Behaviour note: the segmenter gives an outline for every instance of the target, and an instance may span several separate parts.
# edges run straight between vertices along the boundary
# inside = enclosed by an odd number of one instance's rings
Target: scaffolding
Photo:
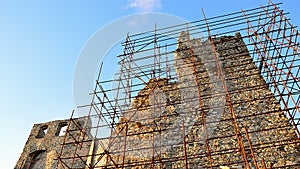
[[[78,124],[71,116],[61,149],[57,153],[56,168],[72,169],[83,168],[89,169],[100,168],[236,168],[300,168],[300,126],[299,97],[300,89],[299,82],[300,66],[299,47],[299,33],[286,16],[288,13],[280,9],[281,2],[275,4],[270,1],[268,5],[214,17],[207,19],[202,9],[204,19],[163,28],[158,28],[154,25],[154,30],[127,36],[122,44],[124,48],[123,54],[118,55],[119,63],[118,71],[113,79],[103,80],[100,72],[92,93],[93,98],[90,104],[77,107],[87,111],[87,116],[81,118],[86,123]]]

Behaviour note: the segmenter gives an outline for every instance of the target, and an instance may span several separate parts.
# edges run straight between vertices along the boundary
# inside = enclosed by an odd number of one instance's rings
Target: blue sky
[[[13,168],[19,157],[32,127],[34,123],[39,123],[57,119],[62,119],[69,118],[72,110],[74,106],[72,92],[72,86],[73,74],[79,53],[86,42],[97,30],[112,21],[124,16],[141,12],[160,12],[167,13],[178,16],[190,21],[202,18],[201,8],[204,8],[207,17],[238,11],[241,9],[245,9],[257,7],[261,4],[267,4],[267,0],[249,0],[245,1],[237,0],[230,0],[226,1],[216,0],[205,1],[187,0],[129,0],[101,1],[92,0],[86,1],[72,0],[53,0],[49,1],[33,0],[24,1],[10,0],[0,0],[0,75],[1,79],[0,88],[0,111],[1,115],[0,122],[1,137],[0,142],[0,169]],[[285,1],[281,8],[290,12],[291,21],[294,25],[299,26],[300,22],[299,18],[300,14],[299,8],[300,4],[299,0]]]

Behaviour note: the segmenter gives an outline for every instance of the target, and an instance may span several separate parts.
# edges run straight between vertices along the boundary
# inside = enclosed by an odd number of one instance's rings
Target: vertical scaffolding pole
[[[202,13],[206,24],[207,29],[208,37],[211,43],[212,49],[214,53],[214,56],[215,60],[218,70],[218,77],[221,79],[223,87],[225,91],[226,95],[226,100],[228,104],[232,117],[232,125],[234,126],[236,138],[237,138],[240,152],[241,152],[242,156],[245,166],[245,168],[250,168],[247,157],[244,147],[244,144],[241,137],[241,133],[238,127],[238,125],[236,121],[236,116],[234,112],[233,106],[231,100],[230,94],[227,87],[225,80],[225,76],[222,70],[221,64],[218,58],[218,57],[213,40],[211,35],[209,26],[204,12],[204,9],[202,9]]]
[[[207,132],[206,121],[205,114],[203,106],[203,100],[201,95],[201,91],[199,83],[199,79],[198,77],[196,65],[198,65],[195,62],[195,56],[192,48],[192,44],[191,44],[189,31],[188,27],[188,23],[185,25],[187,25],[188,43],[190,44],[189,49],[190,55],[192,56],[193,72],[193,73],[195,77],[195,81],[197,88],[198,94],[198,98],[201,111],[202,118],[204,131],[205,135],[205,145],[207,150],[207,154],[206,155],[208,158],[210,164],[210,168],[212,169],[213,162],[211,157],[211,153],[208,136]]]

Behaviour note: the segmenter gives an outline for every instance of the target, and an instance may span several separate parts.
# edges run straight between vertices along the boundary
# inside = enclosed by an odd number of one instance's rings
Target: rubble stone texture
[[[281,109],[279,103],[276,99],[256,67],[240,34],[236,32],[235,36],[223,36],[209,40],[189,39],[187,32],[182,32],[179,37],[176,51],[174,55],[174,67],[178,78],[175,82],[167,78],[151,78],[119,120],[110,138],[83,142],[83,148],[75,150],[74,139],[68,136],[69,142],[64,148],[62,157],[75,157],[74,152],[85,157],[81,160],[77,158],[73,164],[73,168],[84,168],[84,161],[88,165],[98,168],[132,168],[137,169],[150,168],[183,169],[187,164],[189,168],[209,168],[211,163],[214,168],[239,166],[243,166],[243,151],[251,168],[255,168],[245,130],[247,128],[258,166],[262,168],[262,160],[263,158],[268,168],[271,164],[276,167],[299,164],[300,154],[299,142],[295,144],[291,142],[297,140],[297,135]],[[38,124],[34,126],[18,163],[16,169],[31,165],[31,168],[44,168],[40,166],[54,167],[55,150],[59,150],[63,137],[55,137],[55,133],[61,120],[42,124]],[[48,124],[49,130],[43,138],[36,138],[39,129]],[[84,140],[90,140],[91,136],[86,135]],[[35,162],[30,162],[31,158]],[[67,163],[72,163],[70,159]],[[111,147],[106,150],[107,146]]]
[[[178,82],[170,82],[165,78],[150,79],[144,89],[139,92],[131,107],[123,116],[117,125],[117,129],[112,137],[116,137],[110,150],[115,163],[126,168],[184,168],[187,162],[190,168],[208,168],[211,162],[214,167],[227,166],[243,166],[243,152],[246,154],[250,167],[254,168],[254,161],[251,154],[245,130],[247,128],[258,166],[263,167],[262,158],[268,167],[272,164],[275,167],[288,165],[299,164],[300,153],[299,144],[288,144],[297,139],[295,131],[284,114],[280,109],[280,105],[268,87],[249,54],[248,50],[239,33],[234,36],[225,36],[212,39],[213,46],[209,40],[189,39],[188,34],[183,31],[178,40],[178,46],[174,56],[175,61],[174,65],[178,78]],[[114,168],[112,163],[108,159],[105,166]],[[226,84],[229,94],[225,90],[223,80]],[[186,146],[182,143],[185,136]],[[154,167],[152,161],[156,162]],[[204,120],[206,125],[204,129]],[[210,156],[207,155],[210,150]]]
[[[73,156],[74,152],[80,155],[84,155],[88,154],[90,147],[90,143],[83,143],[82,147],[79,151],[74,144],[74,138],[79,140],[83,137],[90,137],[88,134],[84,135],[79,135],[79,130],[86,122],[85,120],[73,119],[73,121],[70,125],[69,129],[69,133],[65,139],[64,134],[60,134],[63,127],[67,127],[69,120],[58,120],[34,125],[29,136],[22,153],[14,169],[52,169],[56,168],[57,164],[57,158],[62,146],[63,140],[66,139],[66,142],[71,142],[73,143],[65,146],[66,152],[65,150],[61,157],[69,157]],[[69,164],[74,163],[74,167],[84,167],[85,163],[78,159],[73,162],[72,159],[64,161]],[[85,160],[87,158],[82,158]]]

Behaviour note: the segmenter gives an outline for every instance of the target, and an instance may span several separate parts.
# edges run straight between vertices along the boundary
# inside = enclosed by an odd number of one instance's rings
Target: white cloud
[[[161,0],[128,0],[129,2],[128,8],[131,8],[136,9],[143,12],[150,12],[161,8],[162,7]]]

